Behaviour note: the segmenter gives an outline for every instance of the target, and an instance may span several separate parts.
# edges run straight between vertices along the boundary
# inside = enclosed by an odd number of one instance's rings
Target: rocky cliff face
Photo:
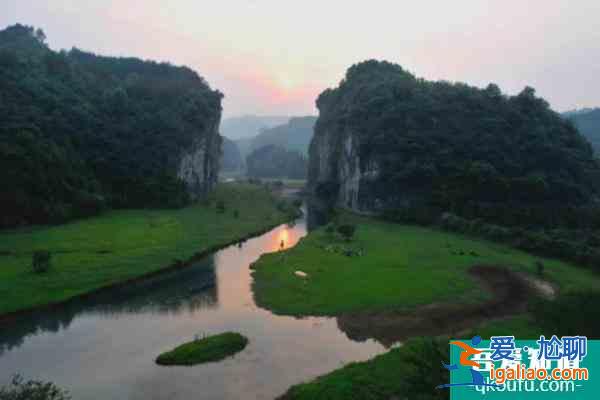
[[[553,209],[568,204],[575,206],[591,203],[599,191],[600,166],[593,156],[590,146],[571,124],[566,122],[528,87],[516,96],[503,95],[497,86],[490,84],[485,90],[458,83],[430,82],[415,77],[398,66],[387,62],[368,61],[351,67],[338,88],[325,90],[317,100],[319,114],[309,152],[309,188],[322,205],[343,207],[362,213],[391,212],[404,215],[423,211],[431,214],[449,211],[471,218],[486,218],[504,222],[510,219],[518,223],[528,218],[534,223],[554,219]]]
[[[205,196],[213,189],[217,182],[221,155],[222,138],[219,134],[220,113],[208,123],[205,131],[199,133],[190,148],[186,149],[182,152],[177,175],[186,185],[192,200],[196,200]]]
[[[377,197],[377,193],[372,191],[377,187],[380,170],[378,162],[361,155],[358,137],[353,131],[351,127],[329,126],[324,122],[317,125],[314,138],[310,147],[309,170],[309,187],[318,200],[322,200],[330,205],[351,209],[358,212],[367,213],[381,211],[385,200]]]

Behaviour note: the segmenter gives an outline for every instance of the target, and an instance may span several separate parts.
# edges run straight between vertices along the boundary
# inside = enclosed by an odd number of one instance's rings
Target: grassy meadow
[[[463,334],[466,339],[473,336],[514,335],[519,338],[538,338],[540,334],[579,334],[597,330],[594,319],[596,295],[584,299],[580,305],[563,300],[562,294],[600,289],[600,278],[588,270],[560,261],[536,257],[503,245],[460,235],[422,227],[394,224],[364,217],[345,214],[342,222],[356,224],[355,238],[349,243],[323,227],[311,233],[296,246],[282,254],[266,254],[254,266],[254,281],[255,298],[260,305],[281,314],[302,315],[338,315],[346,313],[409,309],[414,306],[439,302],[480,302],[488,296],[466,272],[472,265],[483,264],[503,266],[532,274],[536,273],[535,261],[541,261],[545,265],[544,277],[561,288],[558,301],[531,299],[532,312],[487,321]],[[448,399],[449,391],[436,390],[435,386],[449,381],[447,371],[441,368],[441,362],[448,362],[448,337],[415,337],[383,354],[364,362],[355,362],[312,380],[292,386],[279,400],[331,400]],[[299,270],[309,275],[305,279],[294,273]],[[363,255],[346,256],[348,250]],[[546,308],[538,306],[538,302],[544,302]]]
[[[395,224],[360,216],[344,215],[344,220],[357,226],[354,239],[349,243],[322,227],[308,235],[295,247],[282,254],[265,254],[254,266],[254,294],[258,304],[279,314],[294,315],[337,315],[346,312],[396,310],[437,302],[479,302],[489,297],[466,272],[471,266],[479,264],[507,266],[516,270],[535,273],[535,262],[539,260],[545,265],[544,277],[566,291],[600,287],[600,278],[590,271],[562,261],[540,258],[506,246],[456,234],[423,227]],[[349,249],[355,252],[362,252],[361,256],[348,256],[343,253]],[[294,271],[304,271],[308,278],[299,278]]]
[[[179,260],[190,259],[194,254],[235,240],[285,221],[288,217],[277,208],[277,202],[264,188],[246,184],[220,184],[212,194],[209,201],[179,210],[127,210],[111,211],[103,215],[59,226],[39,227],[0,232],[0,315],[6,313],[61,301],[109,285],[159,270]],[[42,274],[33,274],[31,266],[33,252],[37,250],[46,250],[52,254],[51,270]],[[225,212],[218,212],[216,205],[221,200],[225,205]]]

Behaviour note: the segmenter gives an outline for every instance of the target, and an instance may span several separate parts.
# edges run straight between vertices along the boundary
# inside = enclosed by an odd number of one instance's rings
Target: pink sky
[[[374,0],[363,2],[306,0],[302,2],[262,0],[249,1],[151,0],[105,1],[55,0],[2,0],[0,7],[0,23],[2,27],[18,22],[42,28],[46,32],[50,46],[55,49],[76,47],[106,55],[124,55],[188,65],[208,80],[211,86],[225,92],[224,111],[226,116],[245,114],[315,114],[314,100],[321,91],[338,83],[349,66],[356,62],[372,58],[397,62],[417,75],[429,79],[461,81],[480,86],[493,82],[509,93],[516,93],[526,85],[532,86],[558,110],[600,105],[600,3],[596,0],[565,1],[561,0],[523,0],[388,1]]]

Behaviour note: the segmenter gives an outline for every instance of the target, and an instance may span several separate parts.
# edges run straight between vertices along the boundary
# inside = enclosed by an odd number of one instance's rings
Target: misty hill
[[[600,151],[600,108],[596,108],[592,109],[589,108],[562,113],[564,116],[572,121],[583,135],[590,141],[596,152]]]
[[[317,117],[310,116],[304,117],[296,117],[292,118],[285,124],[262,130],[262,132],[253,139],[251,145],[252,150],[268,145],[276,145],[289,150],[296,150],[303,154],[308,154],[308,148],[313,135],[314,127]]]
[[[245,115],[247,116],[233,117],[223,119],[220,130],[222,135],[232,140],[236,140],[240,139],[253,137],[260,133],[260,130],[287,123],[290,118],[286,116],[267,116]]]
[[[307,159],[300,152],[292,150],[288,150],[280,146],[274,145],[268,145],[259,148],[250,153],[246,158],[247,176],[255,178],[270,178],[305,179],[307,172]]]
[[[239,171],[243,169],[244,163],[239,149],[236,143],[226,137],[222,137],[221,170],[225,172]]]
[[[76,49],[69,51],[54,52],[48,48],[42,31],[16,24],[0,32],[0,182],[0,226],[10,226],[64,222],[71,218],[94,214],[106,207],[177,207],[205,193],[216,183],[220,142],[218,127],[220,119],[222,94],[210,88],[204,79],[189,68],[131,58],[102,57]]]
[[[520,224],[549,225],[574,222],[578,218],[573,209],[591,204],[599,193],[600,167],[593,155],[591,146],[570,122],[566,121],[529,87],[515,96],[504,95],[493,83],[483,90],[462,83],[432,82],[417,78],[398,65],[386,62],[368,61],[350,67],[338,88],[324,90],[316,102],[320,113],[310,147],[309,186],[316,195],[328,204],[335,204],[356,210],[414,216],[420,213],[433,217],[447,211],[469,218],[483,218],[503,224]]]
[[[259,134],[253,137],[237,140],[236,143],[243,157],[245,157],[253,151],[261,147],[269,145],[275,145],[290,150],[299,151],[301,154],[308,155],[308,148],[314,132],[314,127],[317,117],[311,116],[303,117],[291,117],[287,123],[275,126],[271,128],[263,128]]]

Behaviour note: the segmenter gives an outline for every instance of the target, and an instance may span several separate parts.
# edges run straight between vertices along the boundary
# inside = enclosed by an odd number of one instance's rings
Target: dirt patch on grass
[[[554,288],[548,283],[539,279],[535,279],[535,285],[530,276],[515,272],[505,267],[495,266],[477,265],[469,268],[469,274],[477,280],[482,287],[492,295],[491,300],[478,304],[435,303],[418,307],[410,312],[392,311],[369,313],[356,313],[339,316],[337,320],[338,326],[350,339],[361,341],[372,338],[387,346],[414,336],[457,335],[485,321],[526,312],[528,299],[533,296],[548,295],[549,291],[548,287]]]

